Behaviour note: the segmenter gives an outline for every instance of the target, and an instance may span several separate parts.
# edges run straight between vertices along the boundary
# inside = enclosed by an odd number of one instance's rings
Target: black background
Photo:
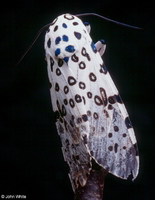
[[[92,27],[91,36],[95,42],[103,38],[107,44],[107,48],[104,57],[105,63],[116,85],[120,92],[128,111],[135,130],[139,148],[140,160],[140,169],[138,177],[134,182],[122,180],[112,175],[108,174],[105,181],[104,200],[151,200],[155,198],[154,193],[154,170],[155,150],[154,115],[154,84],[155,42],[154,38],[155,32],[155,8],[153,1],[138,1],[134,0],[127,1],[113,0],[98,1],[85,1],[81,0],[75,1],[36,1],[29,0],[25,1],[8,1],[1,3],[0,16],[0,46],[0,136],[2,136],[0,140],[0,194],[9,195],[26,195],[28,199],[42,199],[69,200],[73,199],[73,194],[70,182],[68,176],[68,167],[63,159],[60,140],[57,134],[54,121],[50,98],[46,66],[44,58],[44,40],[45,30],[28,54],[20,64],[16,66],[15,65],[34,38],[39,29],[46,24],[50,22],[59,15],[68,12],[74,14],[88,12],[94,12],[119,21],[144,28],[144,30],[139,30],[131,29],[116,25],[94,17],[83,17],[82,20],[90,22]]]

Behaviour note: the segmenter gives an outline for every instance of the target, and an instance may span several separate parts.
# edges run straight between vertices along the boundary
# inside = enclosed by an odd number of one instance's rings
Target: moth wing
[[[91,168],[91,157],[88,148],[85,144],[84,139],[85,135],[89,132],[89,125],[84,122],[86,115],[84,104],[82,99],[81,100],[75,95],[78,94],[79,87],[76,84],[70,86],[68,82],[68,77],[74,77],[74,73],[70,69],[64,62],[59,79],[55,76],[55,71],[60,68],[55,64],[53,64],[53,75],[50,74],[51,70],[50,63],[48,64],[48,68],[49,80],[50,78],[52,83],[52,87],[50,90],[52,100],[52,104],[53,110],[55,114],[56,120],[56,125],[58,133],[60,136],[62,144],[62,149],[63,155],[65,160],[69,166],[70,172],[69,176],[72,184],[72,187],[74,191],[79,185],[84,186],[87,180],[87,176]],[[76,98],[80,102],[76,104]],[[57,63],[57,60],[52,62]]]
[[[88,146],[92,156],[98,164],[99,164],[113,174],[126,180],[131,174],[134,180],[138,174],[139,166],[139,160],[136,141],[135,135],[125,107],[114,84],[112,79],[104,65],[99,53],[94,53],[91,48],[86,51],[91,52],[90,58],[91,56],[92,61],[89,66],[91,72],[96,76],[96,80],[90,81],[90,91],[93,95],[91,99],[86,106],[91,113],[90,117],[89,115],[90,130],[88,142]]]

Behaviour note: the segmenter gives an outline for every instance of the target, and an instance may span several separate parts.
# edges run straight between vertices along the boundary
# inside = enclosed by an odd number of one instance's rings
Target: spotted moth
[[[90,27],[86,22],[86,25],[76,16],[69,14],[63,14],[54,20],[50,26],[45,36],[45,49],[48,71],[48,75],[50,83],[50,90],[53,110],[56,117],[56,127],[62,143],[62,150],[65,160],[68,164],[70,169],[70,174],[69,174],[74,192],[80,185],[83,186],[87,183],[87,178],[92,168],[92,160],[112,174],[121,178],[126,179],[131,175],[134,180],[138,174],[139,166],[139,160],[135,135],[125,107],[115,86],[109,74],[101,57],[103,55],[106,46],[102,40],[94,44],[89,34],[90,32]]]

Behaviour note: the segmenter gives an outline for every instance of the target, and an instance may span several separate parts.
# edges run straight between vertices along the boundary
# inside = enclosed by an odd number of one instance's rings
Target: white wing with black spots
[[[89,34],[90,30],[90,26],[86,22],[86,27],[79,18],[69,14],[64,14],[55,19],[46,34],[45,39],[45,47],[48,69],[48,74],[51,87],[51,95],[53,110],[55,112],[57,129],[61,139],[64,158],[70,168],[70,177],[74,191],[79,185],[84,186],[87,180],[87,177],[92,167],[92,158],[102,167],[111,173],[121,178],[126,179],[132,174],[134,180],[138,174],[139,164],[139,158],[137,152],[137,148],[135,135],[125,107],[113,82],[107,70],[101,57],[105,50],[105,42],[102,40],[94,44]]]

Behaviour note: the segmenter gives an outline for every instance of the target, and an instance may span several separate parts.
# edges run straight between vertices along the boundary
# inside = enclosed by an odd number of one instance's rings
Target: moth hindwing
[[[50,90],[53,110],[55,114],[57,131],[60,136],[62,144],[62,149],[65,161],[68,163],[70,170],[70,178],[74,190],[78,188],[80,184],[82,187],[87,183],[87,178],[92,167],[92,159],[99,165],[113,174],[121,178],[126,179],[132,174],[134,180],[138,174],[139,166],[139,160],[135,135],[125,107],[104,63],[101,57],[105,50],[105,42],[102,40],[94,44],[89,34],[90,30],[90,26],[86,23],[86,27],[84,24],[78,17],[70,14],[63,14],[54,20],[46,34],[45,39],[45,51],[47,60],[48,74],[51,87]]]

